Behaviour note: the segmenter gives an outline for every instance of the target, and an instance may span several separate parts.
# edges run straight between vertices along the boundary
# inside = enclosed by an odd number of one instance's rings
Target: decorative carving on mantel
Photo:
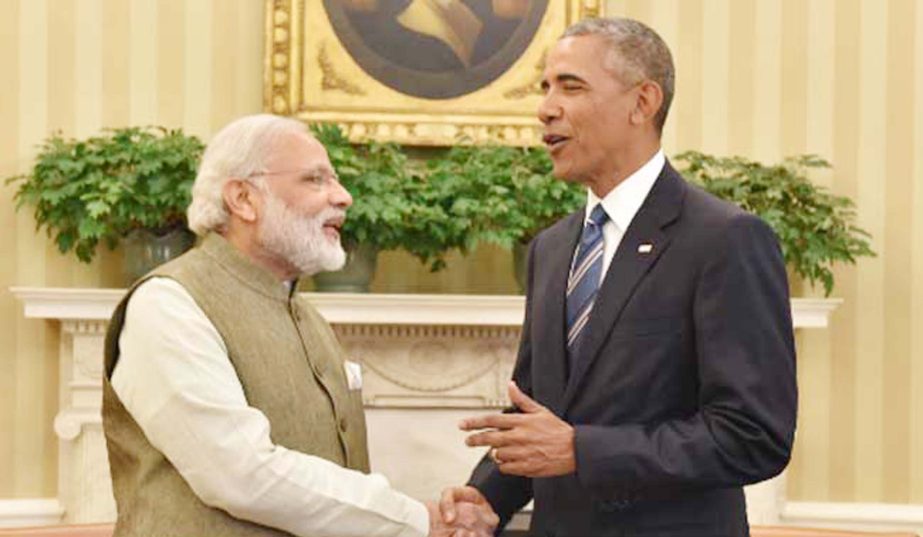
[[[351,359],[362,364],[364,377],[363,399],[367,406],[436,407],[480,407],[491,408],[502,406],[506,399],[505,379],[511,371],[520,332],[518,328],[502,326],[398,325],[334,324],[334,329]]]
[[[62,322],[62,334],[71,338],[71,352],[73,363],[75,367],[74,381],[93,381],[93,385],[98,385],[102,378],[102,357],[104,350],[104,339],[107,323],[103,321],[77,321],[72,320]]]
[[[94,320],[87,321],[83,320],[69,320],[62,322],[62,333],[69,334],[81,334],[96,335],[105,334],[108,325],[108,321]]]
[[[101,417],[99,408],[68,408],[63,410],[55,417],[54,424],[54,431],[59,438],[66,441],[73,441],[81,435],[85,427],[90,425],[101,426]]]

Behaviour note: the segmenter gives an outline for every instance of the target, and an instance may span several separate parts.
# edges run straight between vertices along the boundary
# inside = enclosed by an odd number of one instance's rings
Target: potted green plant
[[[464,246],[463,233],[457,225],[446,213],[436,191],[432,189],[427,177],[396,144],[372,142],[365,144],[352,144],[339,127],[332,124],[316,124],[311,126],[312,133],[323,143],[344,187],[350,192],[354,199],[341,232],[342,241],[347,254],[347,264],[342,271],[315,275],[314,282],[318,291],[366,292],[375,268],[378,251],[401,249],[412,254],[435,271],[445,267],[445,254],[452,249]]]
[[[687,151],[677,156],[675,160],[684,164],[680,170],[683,175],[717,196],[735,203],[765,220],[778,235],[787,265],[794,274],[812,284],[821,283],[828,297],[834,286],[833,264],[839,262],[854,264],[859,256],[875,256],[870,246],[868,233],[855,225],[855,206],[849,198],[834,195],[808,180],[807,174],[810,169],[830,168],[830,164],[817,156],[807,155],[791,157],[776,165],[766,165],[740,157],[717,157],[694,151]]]
[[[544,148],[489,145],[459,145],[453,147],[443,157],[429,161],[430,180],[440,196],[447,204],[446,209],[460,228],[468,229],[467,246],[471,249],[479,240],[513,249],[515,275],[521,291],[524,287],[526,246],[537,233],[578,208],[587,200],[585,190],[578,185],[555,179],[551,174],[552,164]]]
[[[31,172],[6,179],[6,183],[19,185],[14,197],[17,208],[27,205],[33,207],[37,228],[45,228],[63,254],[73,250],[81,262],[91,262],[100,240],[113,249],[121,240],[125,242],[126,278],[131,281],[167,259],[192,246],[195,237],[186,228],[185,214],[203,145],[198,138],[161,127],[133,127],[108,130],[101,135],[82,140],[66,139],[59,134],[53,135],[41,145]]]

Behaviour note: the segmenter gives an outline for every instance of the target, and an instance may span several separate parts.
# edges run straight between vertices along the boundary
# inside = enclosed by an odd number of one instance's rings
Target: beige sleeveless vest
[[[301,297],[289,293],[273,275],[257,266],[217,234],[209,234],[198,247],[147,275],[132,287],[115,310],[106,338],[103,396],[103,420],[118,516],[115,535],[152,537],[185,536],[280,536],[289,534],[245,521],[202,503],[170,463],[148,441],[116,396],[108,380],[119,358],[118,339],[123,326],[126,305],[135,287],[148,278],[158,276],[171,278],[182,284],[220,333],[250,405],[262,411],[269,420],[273,442],[287,448],[322,457],[340,465],[368,473],[369,467],[364,416],[359,391],[349,391],[344,369],[344,354],[327,322]]]

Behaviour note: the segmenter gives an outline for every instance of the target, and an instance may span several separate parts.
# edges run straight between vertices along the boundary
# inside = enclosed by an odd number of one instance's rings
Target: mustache
[[[318,221],[323,222],[334,218],[345,219],[347,213],[345,209],[340,209],[332,207],[329,207],[324,209],[315,215],[314,214],[314,219]]]

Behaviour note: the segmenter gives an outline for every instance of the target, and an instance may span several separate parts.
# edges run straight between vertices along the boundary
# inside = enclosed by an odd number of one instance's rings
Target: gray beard
[[[333,242],[324,234],[323,225],[326,220],[343,215],[343,210],[328,208],[313,216],[307,217],[300,215],[277,197],[267,192],[265,216],[260,223],[258,231],[258,239],[262,248],[272,255],[289,263],[303,276],[310,276],[319,272],[334,271],[341,269],[346,262],[346,255],[339,241]]]

